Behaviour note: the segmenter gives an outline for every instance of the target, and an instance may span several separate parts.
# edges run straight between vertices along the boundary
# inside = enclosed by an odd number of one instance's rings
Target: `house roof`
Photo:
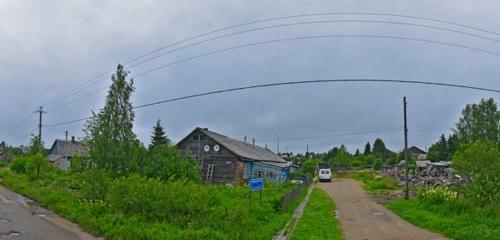
[[[286,161],[272,152],[271,150],[255,145],[242,141],[236,140],[220,134],[209,130],[205,128],[200,128],[198,127],[186,137],[179,142],[178,145],[184,141],[188,136],[197,131],[202,133],[214,141],[218,143],[229,151],[245,160],[252,161],[260,161],[268,163],[268,164],[283,167],[288,164]]]
[[[415,146],[411,146],[413,147],[408,148],[408,153],[413,154],[426,154],[428,153],[423,150]]]
[[[56,139],[51,148],[49,152],[49,154],[53,155],[58,154],[56,155],[69,156],[88,156],[89,154],[89,148],[83,142],[79,141],[62,140]]]
[[[411,154],[426,154],[428,153],[423,150],[415,146],[412,146],[408,148],[408,153]],[[400,153],[404,153],[404,149],[402,149],[398,152]]]

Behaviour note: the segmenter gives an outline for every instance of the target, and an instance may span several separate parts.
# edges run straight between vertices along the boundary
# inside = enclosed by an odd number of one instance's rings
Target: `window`
[[[193,135],[193,140],[198,140],[199,138],[199,136],[197,135]]]

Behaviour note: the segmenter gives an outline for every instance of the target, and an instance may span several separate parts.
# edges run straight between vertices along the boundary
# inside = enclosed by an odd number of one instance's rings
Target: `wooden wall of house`
[[[178,146],[180,149],[182,154],[190,156],[198,162],[202,168],[200,174],[204,182],[213,183],[224,184],[226,183],[237,184],[241,181],[242,173],[242,165],[237,156],[236,156],[219,144],[210,139],[201,132],[196,131],[189,136]],[[210,166],[214,166],[211,178],[208,174]],[[211,147],[207,153],[204,149],[205,144]],[[218,152],[214,150],[214,145],[219,145],[219,150]]]

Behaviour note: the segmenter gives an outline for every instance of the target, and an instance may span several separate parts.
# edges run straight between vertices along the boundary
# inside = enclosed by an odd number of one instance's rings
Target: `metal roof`
[[[192,132],[199,131],[205,135],[221,145],[234,154],[242,158],[242,160],[251,161],[261,161],[271,165],[283,167],[288,164],[284,159],[278,156],[268,149],[252,144],[242,141],[236,140],[209,130],[205,128],[200,128],[198,127]]]

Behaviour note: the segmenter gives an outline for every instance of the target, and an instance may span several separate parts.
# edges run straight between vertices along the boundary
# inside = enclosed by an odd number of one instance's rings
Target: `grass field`
[[[292,240],[338,240],[343,239],[339,225],[339,223],[334,215],[335,205],[327,194],[322,189],[315,188],[312,193],[303,215],[291,237]]]
[[[399,215],[404,219],[414,224],[423,228],[442,233],[452,239],[459,240],[474,240],[478,239],[485,240],[500,240],[500,216],[494,213],[490,210],[486,208],[481,208],[472,206],[463,208],[464,207],[457,208],[457,204],[449,203],[436,203],[430,204],[414,199],[416,200],[396,201],[388,204],[385,206]]]
[[[281,196],[290,190],[293,185],[279,185],[267,184],[264,190],[262,205],[255,201],[249,203],[247,187],[229,187],[213,185],[204,185],[186,182],[164,182],[157,179],[149,179],[134,175],[115,179],[101,178],[97,184],[91,186],[95,189],[106,185],[102,198],[88,199],[86,183],[96,179],[87,177],[83,174],[74,174],[51,170],[39,178],[33,180],[27,174],[18,174],[4,167],[0,172],[1,184],[38,202],[43,206],[76,223],[87,231],[107,239],[271,239],[286,223],[305,194],[305,190],[294,200],[286,212],[280,210]]]
[[[334,173],[334,178],[350,178],[355,179],[363,183],[364,189],[370,192],[376,192],[386,190],[397,190],[401,189],[398,182],[394,178],[387,176],[380,176],[377,172],[367,171],[360,171],[358,172]]]

